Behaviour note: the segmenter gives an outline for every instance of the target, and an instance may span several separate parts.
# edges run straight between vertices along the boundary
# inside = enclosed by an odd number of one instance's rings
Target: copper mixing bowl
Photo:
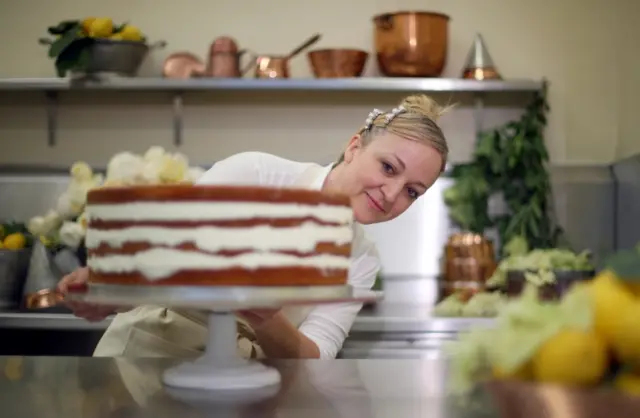
[[[354,49],[323,49],[310,51],[307,55],[310,65],[316,78],[337,78],[360,77],[363,71],[369,55],[366,51]]]

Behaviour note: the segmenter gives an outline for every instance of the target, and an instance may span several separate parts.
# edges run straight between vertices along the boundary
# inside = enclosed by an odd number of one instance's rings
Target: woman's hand
[[[102,321],[107,317],[117,311],[116,307],[109,306],[88,304],[83,302],[66,300],[64,303],[73,311],[74,315],[92,322]],[[66,276],[58,283],[57,289],[61,294],[66,295],[75,289],[82,289],[86,287],[89,275],[89,271],[87,267],[83,267]]]
[[[258,328],[266,322],[275,316],[281,309],[255,309],[251,310],[238,311],[238,314],[249,323],[249,324],[254,330]]]

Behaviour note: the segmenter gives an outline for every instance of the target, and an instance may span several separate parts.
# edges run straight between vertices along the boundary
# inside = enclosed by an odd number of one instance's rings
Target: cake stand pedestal
[[[214,311],[209,314],[208,324],[209,330],[207,343],[204,355],[192,362],[187,362],[165,371],[163,377],[164,383],[172,387],[217,390],[253,389],[280,384],[280,375],[277,370],[266,366],[259,362],[247,360],[239,356],[237,352],[237,336],[236,317],[232,312],[224,312]]]
[[[115,306],[127,306],[158,305],[172,308],[193,309],[208,311],[208,337],[204,354],[197,359],[166,370],[163,376],[164,383],[170,387],[195,390],[232,391],[253,390],[280,385],[280,374],[276,369],[268,367],[257,361],[244,359],[237,354],[237,329],[235,312],[241,310],[267,308],[277,308],[294,305],[313,305],[329,303],[356,302],[371,302],[381,298],[382,292],[366,291],[356,291],[349,286],[292,286],[288,287],[174,286],[145,286],[123,285],[89,284],[86,289],[68,294],[67,299],[88,303]]]

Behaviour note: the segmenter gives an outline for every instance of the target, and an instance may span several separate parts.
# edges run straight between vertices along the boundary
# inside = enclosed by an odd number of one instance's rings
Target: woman
[[[198,182],[203,185],[226,184],[280,187],[297,187],[343,193],[350,196],[356,224],[348,283],[355,288],[370,289],[381,265],[374,245],[364,237],[361,225],[388,221],[400,215],[435,182],[445,166],[448,150],[446,140],[436,121],[445,110],[426,95],[408,96],[400,106],[387,113],[377,110],[371,112],[364,125],[350,140],[338,162],[325,167],[316,164],[295,162],[264,153],[248,152],[232,156],[215,164]],[[239,313],[240,350],[244,356],[279,358],[335,358],[347,336],[353,322],[362,305],[357,302],[312,307],[305,309],[256,310]],[[202,313],[176,311],[160,307],[146,306],[118,314],[96,348],[95,356],[195,356],[203,347],[206,335],[206,319]],[[91,320],[100,320],[113,313],[115,309],[73,304],[75,315]],[[69,285],[86,282],[89,272],[84,268],[62,279],[59,288],[65,293]]]

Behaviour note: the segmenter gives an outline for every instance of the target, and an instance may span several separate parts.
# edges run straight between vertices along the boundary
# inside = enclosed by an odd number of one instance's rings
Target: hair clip
[[[400,114],[405,112],[407,110],[401,105],[392,110],[390,113],[386,114],[385,119],[385,126],[386,126],[396,117]]]
[[[378,109],[373,109],[369,114],[365,122],[365,130],[368,131],[372,128],[373,124],[373,123],[377,117],[384,114],[384,112]]]

